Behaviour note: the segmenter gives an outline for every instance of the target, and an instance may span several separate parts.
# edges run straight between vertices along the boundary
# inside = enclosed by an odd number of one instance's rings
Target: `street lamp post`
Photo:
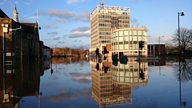
[[[181,50],[180,46],[181,48],[180,37],[181,39],[180,34],[181,36],[180,31],[180,16],[184,16],[184,12],[178,12],[178,33],[179,47],[179,82],[180,96],[180,105],[184,105],[185,107],[186,103],[187,102],[183,102],[182,104],[181,93],[181,62],[180,64],[181,60]]]
[[[160,35],[159,37],[159,58],[160,56]]]
[[[178,35],[179,47],[179,55],[180,53],[181,49],[180,46],[181,48],[180,37],[181,39],[180,34],[180,16],[184,16],[184,12],[178,12]]]

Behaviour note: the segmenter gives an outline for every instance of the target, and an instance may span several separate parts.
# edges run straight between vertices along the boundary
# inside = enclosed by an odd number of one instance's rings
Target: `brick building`
[[[28,95],[28,93],[25,94],[25,90],[31,90],[35,89],[35,92],[38,93],[39,81],[40,75],[44,68],[43,67],[43,56],[44,46],[42,41],[40,41],[39,36],[39,28],[38,23],[22,23],[17,21],[19,21],[18,17],[18,13],[15,6],[14,15],[14,19],[9,18],[0,8],[0,77],[0,108],[1,106],[1,102],[5,105],[11,101],[9,98],[13,95],[17,95],[21,96],[24,95]],[[12,82],[16,81],[15,83],[9,86],[9,84],[5,82],[10,80],[11,83]],[[13,92],[15,91],[22,91],[18,94]]]
[[[161,56],[166,54],[166,51],[165,44],[148,44],[148,56],[150,57],[151,56],[152,57]]]

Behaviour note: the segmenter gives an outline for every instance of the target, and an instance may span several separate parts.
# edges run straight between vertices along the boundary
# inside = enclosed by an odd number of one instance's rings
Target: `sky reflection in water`
[[[95,97],[92,92],[93,87],[92,86],[92,76],[95,71],[95,64],[90,62],[84,61],[79,62],[71,63],[61,63],[53,64],[53,73],[52,75],[50,69],[45,71],[43,76],[41,76],[40,87],[41,96],[23,97],[20,102],[22,108],[33,108],[37,107],[46,108],[97,108],[103,106],[96,101]],[[165,62],[167,63],[161,66],[156,66],[148,65],[150,63],[147,63],[148,74],[148,79],[145,84],[141,84],[129,83],[130,89],[130,101],[122,104],[117,103],[111,104],[106,107],[117,108],[131,107],[138,108],[179,108],[181,107],[192,108],[192,96],[191,92],[192,88],[192,81],[190,80],[191,72],[188,73],[188,78],[186,82],[183,78],[182,83],[179,83],[178,68],[178,63],[174,62]],[[187,61],[188,68],[191,66],[191,62]],[[110,68],[110,73],[113,70]],[[120,93],[114,92],[118,95]],[[188,71],[191,70],[187,68]],[[128,89],[125,87],[126,91]],[[122,92],[120,88],[120,92]]]

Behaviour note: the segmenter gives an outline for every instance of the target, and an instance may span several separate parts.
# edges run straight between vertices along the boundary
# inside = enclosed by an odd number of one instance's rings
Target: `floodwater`
[[[177,60],[171,59],[165,60],[165,59],[145,61],[138,62],[133,59],[128,59],[128,63],[122,64],[120,62],[116,63],[113,63],[109,61],[98,63],[94,60],[78,60],[66,58],[58,58],[52,60],[51,68],[44,70],[39,76],[31,74],[24,80],[28,82],[21,85],[25,87],[14,87],[17,89],[12,88],[13,96],[8,96],[11,98],[9,102],[5,103],[0,103],[0,107],[3,106],[10,106],[18,108],[106,108],[104,107],[111,108],[192,108],[192,59],[181,59]],[[13,83],[18,83],[15,79]],[[13,84],[18,86],[22,84]],[[33,71],[37,71],[35,68]],[[2,100],[4,98],[1,96]]]

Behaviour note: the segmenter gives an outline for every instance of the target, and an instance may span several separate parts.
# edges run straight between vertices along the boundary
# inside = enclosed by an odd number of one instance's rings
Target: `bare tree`
[[[180,45],[181,51],[186,51],[186,49],[190,48],[192,45],[192,30],[190,30],[186,28],[181,28],[180,31],[180,39],[179,37],[178,30],[176,31],[175,36],[173,40],[175,43],[176,41],[176,43],[179,47],[179,42],[180,40]]]
[[[192,39],[192,33],[192,29],[190,29],[190,39]],[[192,40],[190,42],[190,47],[192,47]]]
[[[176,66],[176,68],[174,68],[176,72],[177,79],[182,81],[183,82],[192,80],[192,62],[191,64],[192,61],[190,59],[180,58],[179,57],[179,62]],[[180,62],[180,66],[179,64]]]

